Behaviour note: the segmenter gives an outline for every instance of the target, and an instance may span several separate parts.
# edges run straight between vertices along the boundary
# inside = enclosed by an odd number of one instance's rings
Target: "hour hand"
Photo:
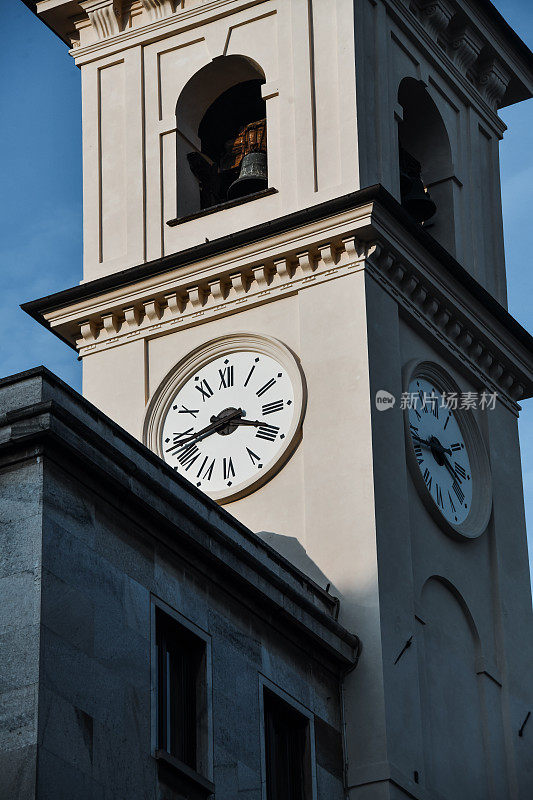
[[[216,430],[220,425],[220,423],[210,423],[209,425],[185,438],[182,438],[175,442],[175,444],[168,448],[166,452],[171,452],[182,447],[187,444],[198,441]]]
[[[412,438],[417,441],[421,444],[431,447],[431,443],[427,440],[421,438],[417,435],[416,434],[412,434]]]
[[[263,425],[264,423],[260,421],[256,420],[249,420],[242,418],[238,418],[233,420],[232,419],[232,424],[240,426],[241,425],[255,426],[256,427]]]

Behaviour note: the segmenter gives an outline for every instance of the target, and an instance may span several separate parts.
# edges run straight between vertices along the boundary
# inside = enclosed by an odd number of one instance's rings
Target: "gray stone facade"
[[[0,381],[0,797],[12,800],[104,800],[196,797],[194,786],[179,790],[180,780],[171,766],[156,759],[153,655],[153,607],[160,605],[199,630],[209,645],[211,663],[207,673],[209,755],[205,778],[215,786],[217,800],[261,800],[263,793],[261,691],[264,684],[305,709],[312,721],[315,800],[341,800],[343,792],[341,677],[356,665],[359,641],[336,622],[338,602],[258,538],[45,369],[41,368]]]

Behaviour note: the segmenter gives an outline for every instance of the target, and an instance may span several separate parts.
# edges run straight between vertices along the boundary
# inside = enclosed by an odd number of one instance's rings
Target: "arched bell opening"
[[[436,105],[422,82],[411,78],[404,78],[399,87],[398,100],[403,112],[403,118],[398,125],[400,191],[402,204],[414,219],[428,229],[434,237],[451,252],[455,253],[454,212],[454,171],[450,143],[445,124]]]
[[[267,120],[266,105],[261,93],[264,76],[257,64],[241,56],[228,56],[217,59],[194,75],[182,91],[176,107],[177,127],[177,208],[179,217],[254,194],[268,187],[267,154]]]

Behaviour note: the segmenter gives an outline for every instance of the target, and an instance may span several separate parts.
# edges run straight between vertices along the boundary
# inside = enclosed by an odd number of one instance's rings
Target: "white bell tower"
[[[211,0],[64,0],[41,0],[35,10],[67,43],[83,76],[84,278],[82,284],[24,307],[71,345],[83,359],[85,396],[214,499],[340,598],[340,620],[364,642],[359,665],[344,681],[347,799],[528,800],[533,794],[533,681],[533,631],[517,425],[518,401],[533,394],[533,340],[507,312],[497,145],[505,130],[497,109],[531,97],[533,56],[487,0]],[[441,411],[419,407],[419,423],[400,399],[428,391]],[[255,362],[271,370],[260,384],[244,383]],[[216,492],[209,489],[209,466],[218,479]],[[238,476],[239,448],[249,471]],[[196,411],[181,429],[177,414]]]

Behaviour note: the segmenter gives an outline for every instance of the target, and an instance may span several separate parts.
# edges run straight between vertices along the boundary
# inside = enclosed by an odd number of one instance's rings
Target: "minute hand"
[[[167,453],[180,448],[187,444],[199,441],[220,429],[230,422],[234,423],[238,420],[234,419],[243,411],[240,410],[235,412],[235,414],[215,421],[216,422],[211,423],[199,431],[184,439],[181,439],[171,447],[166,450]]]
[[[463,483],[462,482],[450,463],[446,457],[447,456],[443,456],[444,458],[444,462],[446,467],[450,473],[459,484]]]

